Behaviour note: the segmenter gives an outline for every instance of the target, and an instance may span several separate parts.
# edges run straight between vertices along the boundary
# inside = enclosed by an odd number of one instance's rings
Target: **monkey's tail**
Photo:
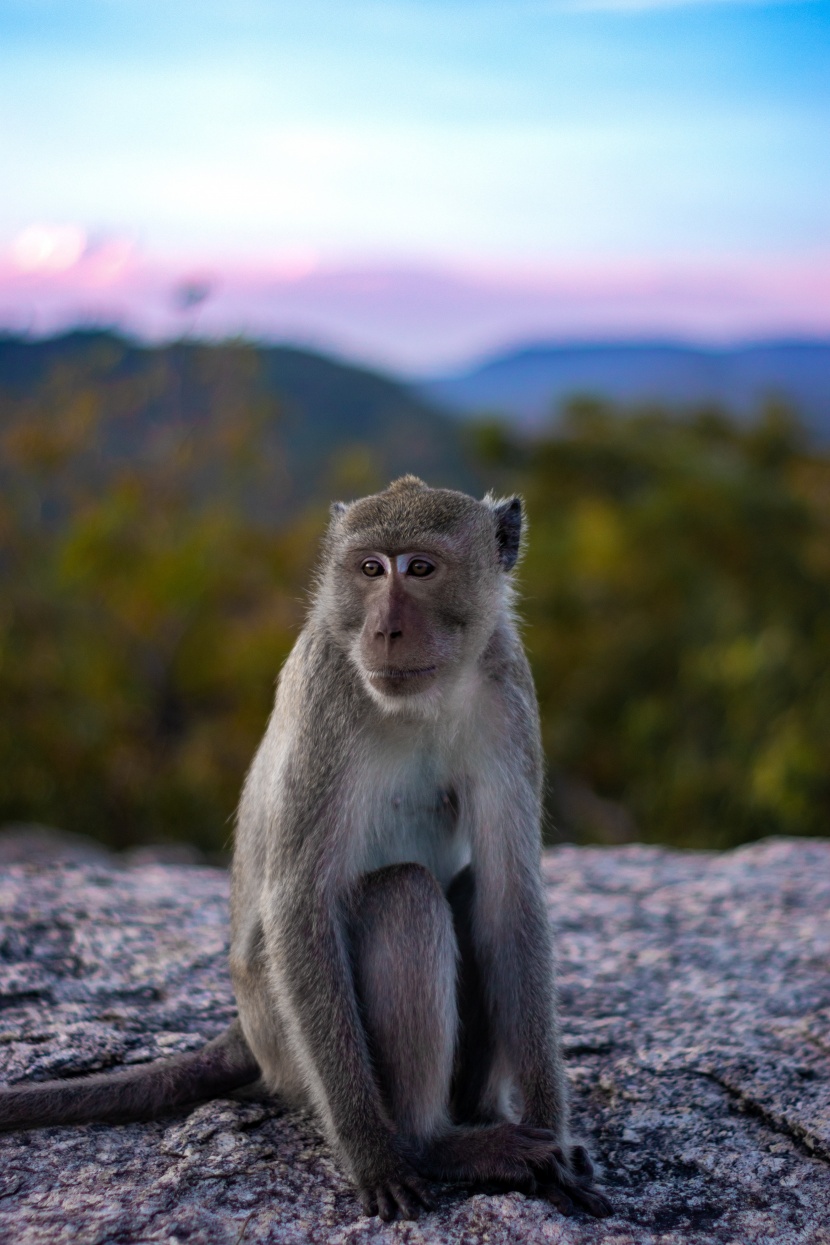
[[[199,1050],[180,1054],[165,1060],[108,1073],[0,1088],[0,1131],[98,1121],[121,1122],[153,1118],[164,1111],[224,1094],[258,1079],[260,1070],[236,1019],[225,1033]]]

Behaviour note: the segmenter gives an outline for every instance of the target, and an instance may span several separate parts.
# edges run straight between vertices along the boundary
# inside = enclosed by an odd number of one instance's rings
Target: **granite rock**
[[[609,849],[558,848],[544,856],[551,919],[556,930],[565,1043],[577,1128],[603,1166],[603,1182],[617,1213],[606,1221],[562,1217],[546,1203],[515,1194],[497,1196],[438,1190],[437,1209],[417,1222],[386,1225],[361,1217],[356,1200],[310,1119],[272,1103],[226,1098],[146,1124],[57,1128],[0,1136],[0,1239],[12,1245],[286,1245],[303,1242],[454,1242],[477,1245],[532,1241],[572,1245],[830,1245],[830,841],[769,840],[723,855],[631,846]],[[157,1058],[197,1046],[221,1031],[235,1011],[227,969],[227,876],[222,870],[185,865],[96,860],[79,853],[55,864],[9,863],[0,870],[0,1077],[8,1083],[78,1074]]]

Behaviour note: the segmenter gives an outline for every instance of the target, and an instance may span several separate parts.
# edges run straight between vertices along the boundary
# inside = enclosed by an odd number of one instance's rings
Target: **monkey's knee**
[[[412,937],[430,935],[439,940],[446,940],[452,936],[453,925],[451,908],[434,876],[423,866],[413,861],[385,867],[364,876],[358,886],[353,905],[354,923],[359,937],[370,929],[391,928],[410,933]]]
[[[435,1004],[454,993],[457,955],[457,946],[451,908],[434,876],[421,865],[409,862],[386,867],[363,877],[354,898],[351,940],[358,987],[374,994],[379,988],[396,996],[412,994],[416,986],[422,996],[425,991]]]
[[[378,1076],[392,1115],[401,1133],[413,1137],[430,1136],[446,1121],[457,1025],[456,996],[456,948],[451,909],[436,880],[423,866],[409,863],[383,868],[363,879],[354,898],[351,940],[355,979]]]

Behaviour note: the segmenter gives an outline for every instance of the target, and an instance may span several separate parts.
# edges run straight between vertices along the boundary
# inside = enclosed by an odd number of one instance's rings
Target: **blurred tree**
[[[94,834],[116,846],[165,838],[186,838],[210,849],[225,845],[242,775],[264,726],[276,672],[288,650],[302,613],[301,584],[315,545],[308,524],[277,533],[245,504],[254,491],[262,494],[270,468],[257,450],[262,438],[262,412],[252,351],[229,346],[189,356],[208,398],[197,421],[161,421],[136,454],[130,438],[131,383],[110,387],[61,369],[28,401],[5,401],[1,414],[0,566],[5,586],[0,605],[0,820],[30,819]]]
[[[58,340],[35,380],[24,383],[21,363],[0,401],[0,820],[37,820],[96,835],[115,846],[177,837],[216,849],[227,843],[239,787],[268,713],[274,678],[301,622],[309,572],[326,513],[317,492],[347,497],[381,486],[395,463],[407,467],[402,431],[418,422],[428,445],[417,465],[443,453],[429,422],[407,407],[398,426],[386,411],[383,382],[357,373],[348,422],[337,426],[337,388],[347,373],[295,352],[277,356],[240,343],[210,347],[187,343],[147,353],[104,333],[83,338],[82,349]],[[681,417],[659,409],[619,412],[597,400],[573,401],[549,433],[525,438],[491,420],[447,441],[452,462],[466,443],[471,480],[483,460],[496,487],[525,492],[532,536],[521,572],[526,635],[540,695],[545,743],[553,774],[552,815],[578,836],[607,841],[639,838],[691,846],[726,846],[767,833],[826,834],[830,809],[830,458],[808,447],[797,423],[782,407],[769,406],[752,425],[739,425],[715,409]],[[284,450],[285,430],[301,426],[296,395],[316,389],[327,413],[319,427],[309,415],[301,435],[320,460],[308,479]],[[294,388],[295,404],[280,405],[272,370],[279,363]],[[290,493],[293,518],[279,503]]]
[[[682,420],[657,410],[621,414],[596,401],[571,403],[555,434],[521,447],[522,464],[511,475],[527,496],[532,536],[522,570],[528,643],[539,689],[546,749],[554,764],[601,799],[619,802],[632,816],[640,838],[689,846],[727,846],[768,833],[827,834],[830,818],[830,460],[805,451],[798,423],[775,406],[746,428],[711,410]]]

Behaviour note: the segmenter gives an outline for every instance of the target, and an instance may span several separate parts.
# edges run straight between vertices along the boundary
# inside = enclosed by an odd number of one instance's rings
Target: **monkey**
[[[602,1218],[612,1207],[595,1185],[586,1147],[572,1140],[555,996],[552,939],[540,874],[542,759],[537,701],[514,610],[513,572],[523,547],[523,506],[520,497],[481,500],[404,475],[375,495],[332,506],[306,623],[279,676],[273,712],[244,784],[238,810],[231,878],[230,970],[239,1014],[229,1030],[204,1048],[143,1068],[0,1090],[0,1129],[52,1123],[142,1118],[258,1082],[281,1100],[311,1110],[370,1216],[413,1218],[431,1206],[430,1182],[518,1190],[544,1197],[566,1215],[578,1208]]]

